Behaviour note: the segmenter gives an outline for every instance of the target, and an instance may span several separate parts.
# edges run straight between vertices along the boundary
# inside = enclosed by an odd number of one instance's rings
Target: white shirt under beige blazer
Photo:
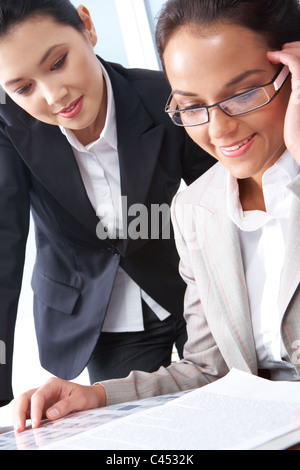
[[[188,339],[183,360],[168,367],[151,374],[134,370],[127,378],[103,383],[109,404],[200,387],[222,377],[233,367],[257,375],[260,367],[258,360],[242,253],[240,229],[228,214],[228,189],[229,173],[222,164],[218,163],[174,199],[172,216],[177,246],[180,256],[180,272],[187,285],[185,300],[185,315],[188,332]],[[299,173],[288,186],[292,197],[290,215],[287,222],[285,242],[285,253],[280,282],[279,292],[275,291],[273,296],[278,296],[278,310],[281,320],[280,329],[282,344],[294,378],[300,379],[300,294],[299,290],[300,272],[300,177]]]

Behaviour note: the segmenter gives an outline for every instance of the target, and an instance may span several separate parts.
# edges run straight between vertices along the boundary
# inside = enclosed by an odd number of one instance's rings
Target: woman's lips
[[[218,147],[219,151],[225,156],[231,158],[233,158],[241,156],[245,154],[253,144],[255,137],[256,134],[254,134],[249,137],[241,141],[228,145],[229,146]]]
[[[61,110],[58,114],[62,117],[68,119],[70,119],[76,117],[81,111],[83,104],[83,97],[80,97],[80,98],[72,103],[68,107]]]

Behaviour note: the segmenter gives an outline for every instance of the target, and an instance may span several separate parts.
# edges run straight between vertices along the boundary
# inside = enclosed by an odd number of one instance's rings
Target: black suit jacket
[[[34,119],[7,98],[7,104],[0,106],[0,215],[0,339],[6,343],[6,364],[0,365],[0,401],[4,404],[12,399],[11,370],[13,351],[13,335],[18,301],[21,285],[30,209],[35,223],[37,254],[32,280],[34,295],[34,313],[41,363],[43,367],[59,377],[72,379],[79,375],[87,364],[100,334],[113,286],[116,273],[119,265],[155,300],[174,315],[182,315],[185,286],[178,273],[178,257],[173,240],[144,239],[100,240],[95,233],[99,221],[87,196],[72,149],[58,127],[45,124]],[[122,196],[127,196],[128,207],[135,203],[145,204],[150,210],[151,204],[170,203],[183,177],[189,184],[213,164],[212,159],[189,140],[184,131],[175,127],[163,110],[170,91],[162,73],[143,70],[128,70],[118,65],[103,63],[111,79],[115,99]]]

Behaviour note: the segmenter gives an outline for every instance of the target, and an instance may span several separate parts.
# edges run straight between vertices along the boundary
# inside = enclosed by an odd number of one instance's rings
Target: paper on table
[[[177,398],[187,392],[179,392],[179,393],[150,398],[126,403],[122,403],[104,408],[100,408],[82,412],[75,413],[57,421],[43,421],[41,427],[33,430],[29,424],[25,432],[18,434],[12,431],[0,435],[0,450],[37,450],[47,445],[53,445],[57,442],[63,442],[68,438],[73,438],[77,435],[105,424],[112,421],[122,419],[126,416],[140,412],[146,409],[161,406],[172,400]]]
[[[296,430],[295,418],[300,406],[300,382],[271,382],[237,370],[232,370],[227,376],[214,383],[185,395],[157,408],[150,409],[95,428],[52,445],[43,447],[45,449],[80,449],[129,450],[151,449],[160,450],[250,449],[255,448],[289,432]]]

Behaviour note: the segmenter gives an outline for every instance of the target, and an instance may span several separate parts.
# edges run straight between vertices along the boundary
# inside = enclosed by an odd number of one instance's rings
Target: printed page
[[[300,382],[271,382],[233,369],[226,377],[212,384],[187,394],[162,406],[139,412],[116,421],[111,422],[49,446],[41,447],[46,449],[68,450],[72,449],[115,450],[196,450],[253,449],[269,442],[278,437],[296,430],[296,415],[300,407]],[[277,448],[281,448],[277,440]]]
[[[46,445],[53,445],[58,442],[63,442],[68,438],[84,433],[84,432],[117,420],[122,419],[126,416],[157,406],[161,406],[181,396],[187,392],[182,393],[167,395],[131,402],[115,405],[104,408],[91,410],[72,414],[60,420],[52,422],[45,420],[42,424],[40,428],[33,430],[29,423],[26,432],[18,434],[13,431],[7,432],[0,435],[0,450],[37,450]]]

